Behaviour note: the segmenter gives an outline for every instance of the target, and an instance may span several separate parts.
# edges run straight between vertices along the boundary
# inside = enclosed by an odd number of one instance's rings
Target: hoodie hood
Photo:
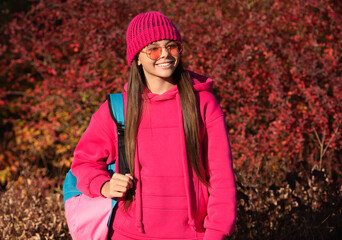
[[[190,71],[186,71],[188,72],[191,79],[192,80],[195,91],[199,92],[202,91],[208,91],[212,92],[213,88],[213,81],[212,79],[196,73]]]

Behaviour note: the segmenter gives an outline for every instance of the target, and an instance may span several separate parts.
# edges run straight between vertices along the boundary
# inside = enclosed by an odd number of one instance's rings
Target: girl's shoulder
[[[116,130],[116,127],[114,122],[111,116],[111,113],[110,113],[108,100],[106,100],[106,101],[102,103],[96,112],[92,115],[91,124],[95,127],[102,129],[107,132],[111,134],[110,135],[114,134]]]
[[[223,112],[217,99],[212,92],[206,91],[202,91],[198,93],[199,109],[203,121],[207,123],[221,116],[223,116]]]
[[[218,117],[223,116],[223,113],[219,103],[217,99],[213,93],[213,85],[214,81],[210,78],[190,71],[188,71],[190,77],[192,81],[197,97],[199,105],[199,109],[201,114],[202,119],[206,122],[213,120],[211,119],[215,119]]]
[[[104,120],[109,118],[109,119],[111,118],[109,110],[108,100],[104,100],[106,101],[102,103],[98,109],[93,115],[96,119],[99,119]]]
[[[97,111],[93,114],[93,118],[94,117],[99,120],[106,121],[113,121],[111,115],[110,107],[108,99],[106,99],[100,106]],[[123,102],[124,106],[126,103],[127,94],[126,92],[122,92]],[[116,104],[114,106],[120,107],[122,106],[117,106],[117,104]],[[124,109],[126,109],[125,105],[124,107],[123,105]]]

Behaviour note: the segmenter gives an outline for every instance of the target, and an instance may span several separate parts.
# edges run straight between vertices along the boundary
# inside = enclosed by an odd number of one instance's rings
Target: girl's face
[[[147,81],[155,79],[161,79],[166,80],[172,82],[172,75],[178,65],[180,61],[180,57],[182,49],[180,44],[175,41],[169,40],[161,40],[156,42],[152,43],[144,48],[140,52],[138,56],[138,65],[142,65],[143,70]]]

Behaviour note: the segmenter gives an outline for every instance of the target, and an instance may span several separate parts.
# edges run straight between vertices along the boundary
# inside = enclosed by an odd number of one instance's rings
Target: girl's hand
[[[109,198],[122,197],[126,194],[127,190],[133,187],[133,177],[129,174],[127,174],[123,175],[118,173],[114,173],[110,181],[105,182],[102,187],[101,190],[101,194],[106,197]]]

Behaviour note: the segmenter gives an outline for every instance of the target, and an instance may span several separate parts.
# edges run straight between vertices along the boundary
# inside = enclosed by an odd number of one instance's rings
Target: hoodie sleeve
[[[92,117],[89,125],[78,143],[74,152],[74,159],[71,168],[72,173],[77,177],[77,187],[82,193],[91,197],[96,197],[101,196],[101,188],[104,183],[110,179],[110,175],[107,170],[107,164],[111,163],[115,158],[116,153],[115,144],[117,141],[115,131],[116,127],[113,120],[111,119],[107,100]]]
[[[207,215],[204,221],[204,226],[206,229],[204,240],[215,240],[224,239],[226,235],[230,235],[234,232],[236,217],[236,192],[235,179],[233,171],[231,152],[224,115],[215,97],[210,93],[206,93],[204,97],[205,97],[204,105],[202,109],[206,131],[206,135],[204,143],[204,152],[206,156],[207,166],[209,174],[209,183],[210,183],[208,204],[207,209]]]

